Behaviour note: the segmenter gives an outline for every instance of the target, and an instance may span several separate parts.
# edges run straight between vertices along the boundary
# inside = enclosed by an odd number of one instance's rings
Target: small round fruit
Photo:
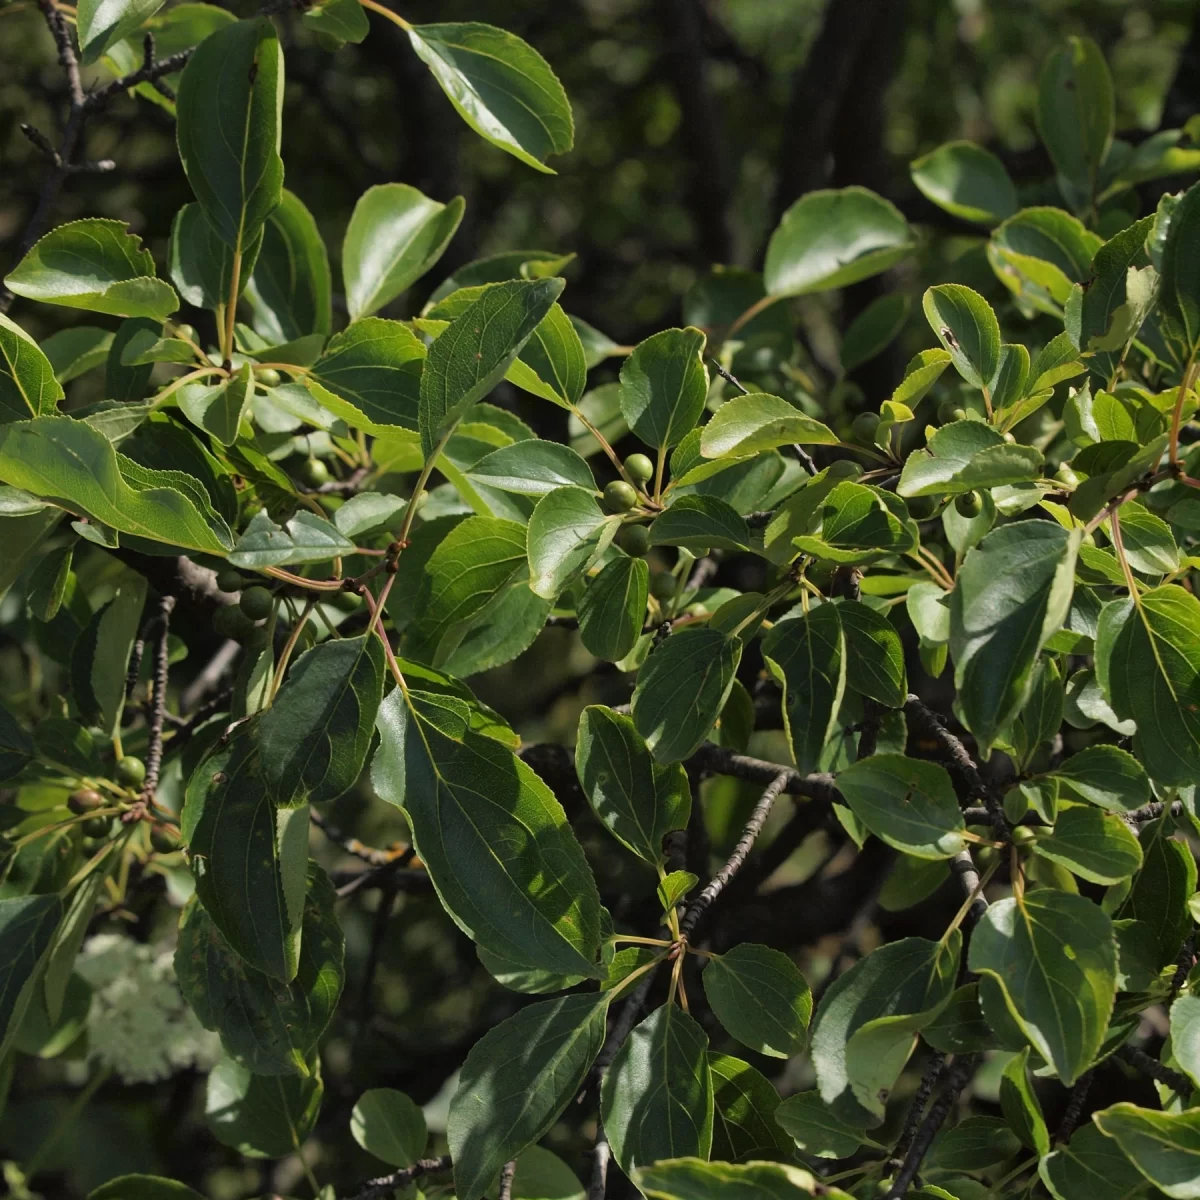
[[[1028,826],[1018,825],[1012,829],[1012,841],[1017,845],[1029,845],[1036,841],[1036,835],[1033,829]]]
[[[966,418],[966,413],[962,406],[952,399],[945,399],[938,405],[937,418],[939,424],[944,425]]]
[[[1011,431],[1008,431],[1003,434],[1004,441],[1008,444],[1016,444],[1017,440],[1015,436]]]
[[[144,762],[136,756],[126,755],[116,762],[116,780],[127,787],[138,787],[145,781],[146,769]]]
[[[611,513],[622,513],[630,511],[637,504],[637,493],[631,485],[621,480],[614,480],[605,486],[603,496],[605,508]]]
[[[626,525],[622,529],[618,539],[620,547],[628,554],[634,557],[644,557],[649,550],[650,540],[648,528],[644,525]]]
[[[651,577],[649,585],[650,594],[656,599],[660,601],[670,600],[675,596],[677,588],[677,581],[672,573],[665,571],[655,572]]]
[[[331,603],[342,612],[351,613],[358,611],[363,605],[364,601],[361,595],[347,591],[341,591],[334,594],[331,598]]]
[[[955,507],[958,514],[963,517],[969,519],[978,516],[983,508],[983,501],[981,495],[976,491],[971,491],[957,496],[955,500]]]
[[[297,470],[297,474],[301,481],[313,487],[317,487],[329,481],[330,473],[325,463],[316,457],[304,460]]]
[[[623,465],[627,473],[636,483],[643,484],[649,482],[654,473],[654,466],[651,460],[647,455],[640,453],[634,453],[625,458]]]
[[[938,509],[938,499],[933,496],[909,497],[906,502],[909,513],[914,520],[921,521],[930,519]]]
[[[155,851],[159,853],[170,853],[178,849],[180,844],[178,837],[157,824],[151,831],[151,843]]]
[[[250,619],[254,621],[263,620],[269,616],[273,606],[273,597],[271,592],[265,587],[257,585],[242,591],[239,603],[241,611]]]
[[[217,586],[220,591],[232,594],[240,591],[243,585],[243,578],[239,572],[230,568],[226,568],[217,573],[216,580]]]
[[[684,609],[684,615],[694,617],[700,617],[708,614],[708,609],[704,604],[697,602],[693,602]]]
[[[239,607],[234,605],[220,607],[213,615],[212,622],[213,629],[219,634],[225,637],[237,640],[246,636],[254,627],[253,623]]]
[[[184,323],[176,325],[176,336],[192,342],[197,342],[197,332],[194,326]]]
[[[81,788],[72,793],[67,800],[67,807],[73,813],[78,815],[101,808],[104,804],[104,800],[100,793],[92,789],[86,788]]]
[[[265,368],[256,372],[256,379],[258,383],[267,388],[273,388],[279,386],[282,378],[279,372],[272,368]]]
[[[82,831],[85,837],[97,839],[107,839],[111,829],[111,819],[106,817],[95,817],[88,819],[81,823]]]
[[[1078,475],[1067,463],[1063,463],[1058,467],[1053,476],[1055,480],[1061,483],[1067,488],[1072,490],[1079,486],[1080,481]]]
[[[867,445],[873,444],[880,421],[879,414],[871,412],[865,412],[857,415],[852,424],[852,439],[860,444]]]

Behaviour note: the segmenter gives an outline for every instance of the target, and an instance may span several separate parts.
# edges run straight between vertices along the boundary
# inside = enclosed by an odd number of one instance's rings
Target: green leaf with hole
[[[923,308],[928,322],[964,380],[973,387],[985,390],[991,390],[1000,362],[1001,335],[995,313],[985,299],[971,288],[958,284],[944,284],[928,288],[924,295]]]
[[[13,294],[45,303],[128,317],[145,317],[161,321],[179,308],[179,300],[171,286],[156,278],[153,257],[121,221],[90,218],[58,226],[35,243],[4,281]]]
[[[714,1014],[728,1033],[752,1050],[772,1057],[787,1058],[803,1050],[813,1002],[808,983],[791,959],[777,950],[747,942],[709,960],[702,975],[704,990]]]

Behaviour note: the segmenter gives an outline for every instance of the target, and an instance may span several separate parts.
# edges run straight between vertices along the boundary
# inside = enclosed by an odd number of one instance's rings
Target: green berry
[[[111,819],[106,817],[96,817],[88,819],[81,823],[82,831],[85,837],[106,840],[111,830]]]
[[[278,371],[272,368],[265,368],[256,372],[256,379],[258,383],[267,388],[273,388],[279,386],[282,377]]]
[[[654,466],[651,460],[647,455],[640,453],[635,453],[628,456],[624,461],[624,468],[627,473],[636,483],[643,484],[650,481],[654,473]]]
[[[226,568],[217,573],[216,583],[219,590],[226,593],[235,593],[240,591],[243,585],[243,578],[239,572],[230,568]]]
[[[362,607],[364,602],[361,595],[343,590],[333,595],[330,602],[339,610],[346,613],[353,613]]]
[[[297,471],[297,475],[301,482],[313,487],[318,487],[330,480],[330,473],[325,463],[317,458],[309,458],[301,463]]]
[[[1028,845],[1036,841],[1036,835],[1033,829],[1027,826],[1019,825],[1012,829],[1012,839],[1015,845]]]
[[[684,609],[684,615],[694,617],[707,616],[708,610],[704,604],[697,602],[693,602]]]
[[[677,582],[673,574],[667,571],[655,572],[651,577],[649,585],[650,594],[659,601],[666,601],[671,599],[676,595]]]
[[[959,515],[969,519],[978,516],[983,508],[983,500],[979,492],[971,491],[957,496],[955,500],[955,508]]]
[[[151,843],[155,851],[159,853],[170,853],[178,849],[180,844],[177,836],[169,832],[160,826],[155,826],[151,833]]]
[[[870,445],[874,443],[875,437],[880,421],[879,414],[870,412],[865,412],[857,415],[853,421],[851,434],[853,440],[863,445]]]
[[[239,603],[241,611],[250,619],[254,621],[266,619],[269,615],[273,606],[273,595],[266,587],[256,585],[242,591]]]
[[[1063,484],[1067,489],[1072,490],[1079,486],[1080,481],[1078,474],[1066,463],[1062,463],[1054,473],[1054,479]]]
[[[197,332],[194,326],[185,323],[176,325],[176,336],[193,342],[197,342]]]
[[[83,788],[75,791],[67,798],[67,807],[72,813],[79,815],[103,807],[105,799],[94,789]]]
[[[234,605],[220,607],[213,615],[212,622],[213,629],[219,634],[227,638],[238,640],[246,636],[254,627],[253,623],[239,607]]]
[[[146,775],[146,768],[144,763],[139,757],[126,755],[116,763],[116,777],[117,781],[127,787],[137,787],[143,783]]]
[[[630,511],[637,504],[637,493],[631,485],[621,480],[616,480],[607,484],[603,494],[604,504],[609,513],[622,513]]]
[[[937,412],[938,423],[942,425],[965,419],[966,413],[959,403],[951,399],[946,399],[939,404]]]
[[[1016,444],[1017,439],[1011,431],[1008,431],[1003,434],[1004,441],[1009,444]]]
[[[619,545],[626,553],[634,557],[643,557],[647,554],[650,544],[649,532],[647,527],[643,525],[626,525],[622,529],[618,538]]]
[[[933,496],[907,498],[906,503],[910,515],[914,520],[921,521],[930,519],[938,509],[938,499]]]

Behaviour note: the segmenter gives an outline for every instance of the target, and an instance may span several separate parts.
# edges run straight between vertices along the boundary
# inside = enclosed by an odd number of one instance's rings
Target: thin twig
[[[763,785],[769,785],[782,775],[785,779],[781,791],[788,794],[803,796],[824,803],[831,803],[840,798],[833,775],[824,773],[803,774],[780,764],[739,754],[707,742],[688,762],[689,766],[697,766],[709,773],[727,775]]]
[[[368,1180],[353,1195],[347,1196],[345,1200],[381,1200],[425,1175],[444,1172],[452,1170],[452,1159],[448,1154],[437,1158],[420,1160],[411,1166],[387,1175]]]
[[[1088,1070],[1077,1079],[1071,1091],[1068,1104],[1054,1137],[1055,1144],[1065,1144],[1069,1141],[1079,1123],[1094,1074],[1094,1070]]]
[[[916,1135],[930,1097],[941,1080],[945,1070],[946,1054],[937,1050],[931,1057],[915,1094],[899,1139],[894,1147],[892,1161],[897,1169],[901,1168]]]
[[[1139,1048],[1124,1044],[1117,1050],[1114,1055],[1143,1074],[1166,1086],[1182,1096],[1189,1096],[1196,1087],[1188,1077],[1172,1069]]]
[[[497,1200],[512,1200],[513,1183],[516,1169],[516,1160],[511,1160],[502,1167],[499,1182]]]
[[[163,755],[163,732],[169,670],[169,636],[170,618],[176,602],[173,595],[161,597],[157,619],[158,631],[155,646],[154,672],[148,725],[149,731],[148,747],[145,761],[146,771],[141,797],[145,801],[151,801],[155,798],[160,777]]]
[[[319,829],[332,842],[345,852],[375,867],[385,866],[397,861],[407,855],[410,861],[413,854],[410,846],[395,845],[384,850],[367,845],[352,836],[344,834],[313,809],[310,813],[311,823]]]
[[[611,1148],[601,1125],[598,1122],[598,1130],[593,1155],[592,1172],[588,1190],[588,1200],[604,1200],[606,1192],[608,1167],[611,1157]]]

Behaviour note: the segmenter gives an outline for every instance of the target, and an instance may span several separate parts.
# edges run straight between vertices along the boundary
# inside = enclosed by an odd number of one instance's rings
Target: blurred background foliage
[[[878,293],[899,288],[917,297],[927,284],[951,276],[980,288],[1016,326],[1015,309],[985,263],[979,233],[955,225],[918,195],[907,174],[910,159],[956,136],[977,140],[1001,156],[1029,204],[1040,200],[1051,172],[1033,125],[1038,65],[1067,34],[1087,33],[1101,45],[1115,75],[1118,135],[1135,142],[1200,110],[1200,4],[1195,0],[591,0],[406,0],[396,7],[410,22],[480,20],[506,27],[539,48],[560,76],[575,108],[576,149],[544,177],[484,143],[462,125],[395,27],[373,17],[369,39],[331,53],[289,16],[282,19],[287,68],[283,147],[288,184],[316,215],[337,273],[342,233],[356,198],[372,183],[404,180],[438,200],[465,195],[467,214],[438,271],[385,312],[401,318],[416,313],[437,281],[471,259],[515,247],[574,252],[565,306],[624,345],[679,322],[689,294],[714,263],[754,267],[780,212],[807,189],[863,183],[894,201],[921,230],[923,251],[890,277],[801,302],[795,311],[813,371],[835,385],[837,332]],[[439,1128],[461,1058],[479,1036],[523,1001],[492,982],[425,886],[402,884],[398,892],[366,890],[341,908],[347,934],[348,989],[324,1049],[325,1106],[309,1148],[325,1179],[347,1187],[381,1170],[349,1137],[349,1111],[365,1087],[395,1086],[427,1106],[431,1129]],[[189,1066],[162,1083],[105,1082],[82,1112],[71,1109],[88,1069],[80,1047],[53,1059],[22,1058],[0,1126],[0,1156],[22,1156],[61,1120],[64,1131],[45,1161],[60,1197],[75,1198],[118,1172],[145,1170],[179,1177],[217,1200],[306,1190],[299,1164],[245,1161],[210,1138],[203,1122],[203,1072]],[[54,223],[87,215],[127,221],[163,262],[171,218],[191,196],[173,148],[174,122],[161,107],[128,97],[88,125],[88,157],[116,159],[117,171],[71,178]],[[65,81],[38,8],[23,0],[0,7],[0,252],[6,270],[37,197],[43,166],[19,123],[54,132],[64,110]],[[841,947],[836,939],[808,936],[812,906],[857,908],[881,866],[868,852],[841,871],[834,844],[820,831],[785,858],[763,897],[731,906],[724,940],[750,937],[789,949],[809,943],[801,964],[815,985]],[[628,690],[614,670],[598,671],[570,632],[550,627],[524,657],[471,683],[531,741],[570,741],[582,704],[625,701]],[[538,763],[575,821],[615,917],[629,921],[653,901],[653,881],[608,848],[560,763]],[[126,911],[96,919],[91,932],[119,929],[148,944],[171,932],[183,874],[147,873]],[[919,307],[904,339],[856,373],[851,387],[816,389],[843,407],[879,407],[909,354],[930,341]],[[0,694],[12,709],[28,713],[27,629],[14,593],[0,612]],[[376,846],[405,835],[395,812],[353,793],[335,805],[330,820]],[[752,796],[725,779],[705,784],[705,825],[714,853],[729,845]],[[559,411],[514,394],[505,398],[545,436],[564,437]],[[863,941],[923,932],[921,906],[896,917],[884,912]],[[60,311],[17,303],[11,314],[38,337],[52,332]],[[104,598],[105,554],[76,565],[94,606]],[[587,1130],[569,1129],[555,1148],[583,1172]],[[757,734],[753,752],[784,759],[780,733]],[[184,632],[198,669],[218,638]],[[352,862],[318,839],[322,862],[335,873]],[[779,1081],[787,1091],[808,1083],[799,1078]]]

